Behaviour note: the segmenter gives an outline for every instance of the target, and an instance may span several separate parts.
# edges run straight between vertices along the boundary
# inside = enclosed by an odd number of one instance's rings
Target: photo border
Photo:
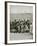
[[[26,2],[18,2],[14,1],[16,2],[12,1],[5,1],[5,44],[8,45],[20,44],[27,44],[36,43],[36,3]],[[7,3],[18,3],[29,4],[35,4],[35,42],[30,42],[18,43],[7,43]]]

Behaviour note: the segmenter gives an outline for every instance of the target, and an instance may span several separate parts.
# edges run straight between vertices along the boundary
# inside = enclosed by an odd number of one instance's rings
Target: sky
[[[19,19],[23,20],[21,19],[27,19],[27,18],[31,19],[32,22],[32,18],[33,8],[32,6],[24,6],[14,5],[10,5],[10,18],[11,22],[15,20],[16,18],[18,20]]]
[[[14,5],[10,5],[10,14],[14,14],[23,13],[32,13],[33,11],[33,7],[31,6],[26,6]]]

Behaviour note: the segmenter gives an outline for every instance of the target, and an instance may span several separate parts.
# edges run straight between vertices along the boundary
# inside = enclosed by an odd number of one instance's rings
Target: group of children
[[[32,25],[32,22],[31,24],[30,20],[27,19],[25,22],[25,19],[20,21],[20,18],[19,21],[15,20],[14,19],[14,23],[13,21],[11,25],[10,23],[10,26],[11,32],[19,32],[17,33],[23,32],[21,33],[28,32],[30,31],[30,25]],[[14,30],[15,30],[16,31],[14,31]]]

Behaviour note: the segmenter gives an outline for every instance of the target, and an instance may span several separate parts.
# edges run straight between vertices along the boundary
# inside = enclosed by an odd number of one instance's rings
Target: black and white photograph
[[[21,2],[19,3],[13,2],[15,3],[11,2],[7,2],[7,10],[6,8],[7,12],[7,19],[6,17],[7,21],[7,43],[22,43],[35,42],[35,3],[24,3],[26,2],[22,3]]]
[[[29,39],[33,39],[33,7],[31,6],[22,6],[14,5],[10,5],[10,40],[22,40]]]

